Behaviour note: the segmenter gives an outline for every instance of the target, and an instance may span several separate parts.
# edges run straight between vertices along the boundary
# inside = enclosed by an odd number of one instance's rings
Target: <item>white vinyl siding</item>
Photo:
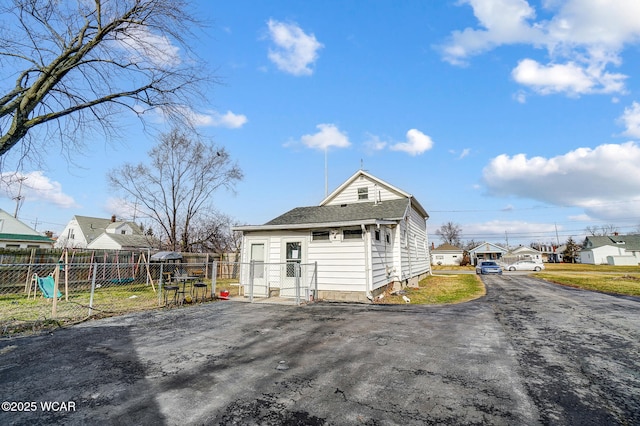
[[[103,234],[98,237],[92,241],[90,245],[87,246],[90,248],[95,247],[99,247],[100,249],[109,250],[121,250],[122,246],[111,238],[106,234]]]
[[[318,280],[319,290],[338,291],[366,291],[366,268],[364,244],[363,239],[347,239],[349,240],[337,241],[327,244],[310,244],[308,248],[308,254],[309,258],[318,263]]]
[[[613,256],[634,255],[626,251],[624,246],[607,245],[591,249],[592,250],[584,250],[580,252],[580,258],[582,263],[589,264],[607,264],[607,256]],[[590,251],[593,257],[587,255]]]
[[[382,185],[376,183],[364,176],[355,180],[352,184],[347,187],[326,205],[332,205],[347,204],[359,202],[367,202],[391,200],[398,199],[403,197]],[[363,188],[367,187],[368,199],[359,199],[359,189]]]
[[[371,252],[372,256],[371,264],[372,270],[372,290],[382,287],[395,280],[394,274],[396,273],[398,268],[395,268],[394,257],[394,246],[393,229],[388,227],[380,227],[380,241],[372,240],[372,248]],[[386,242],[386,235],[390,235],[390,243]],[[373,227],[372,233],[375,233],[377,227]],[[394,273],[394,267],[396,270]]]
[[[430,270],[430,258],[428,252],[428,240],[426,230],[426,223],[423,217],[412,208],[407,221],[402,221],[400,226],[401,240],[401,256],[402,274],[400,279],[404,280],[424,273]]]

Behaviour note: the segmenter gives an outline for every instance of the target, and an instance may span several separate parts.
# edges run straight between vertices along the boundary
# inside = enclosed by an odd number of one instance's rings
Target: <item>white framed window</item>
[[[312,241],[329,241],[329,232],[328,230],[326,231],[312,231]]]
[[[347,229],[343,230],[343,239],[361,239],[362,237],[362,229]]]
[[[360,187],[362,188],[358,188],[358,199],[361,200],[367,200],[368,198],[368,188],[366,187]]]

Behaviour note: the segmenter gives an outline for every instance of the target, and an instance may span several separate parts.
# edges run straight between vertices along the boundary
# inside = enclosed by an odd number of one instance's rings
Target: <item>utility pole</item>
[[[506,249],[508,250],[509,248],[508,235],[507,231],[505,231],[506,245]]]
[[[18,219],[18,213],[21,203],[21,201],[25,198],[21,196],[21,190],[23,181],[27,179],[27,177],[25,176],[21,176],[23,177],[18,178],[19,184],[19,189],[18,194],[17,196],[13,198],[16,202],[16,208],[14,213],[14,217]]]
[[[325,199],[328,195],[328,165],[327,152],[328,148],[326,146],[325,148],[325,162],[324,166],[325,170]]]

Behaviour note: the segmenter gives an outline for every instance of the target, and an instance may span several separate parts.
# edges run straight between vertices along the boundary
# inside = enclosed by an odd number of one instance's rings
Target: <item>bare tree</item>
[[[167,247],[173,250],[191,251],[194,244],[194,227],[200,224],[214,212],[213,203],[213,194],[220,188],[234,189],[235,183],[244,177],[237,164],[233,163],[225,149],[193,139],[184,132],[175,129],[168,133],[161,135],[159,142],[149,153],[150,164],[126,165],[109,173],[109,181],[115,191],[123,193],[128,202],[142,206],[142,211],[155,223],[161,234],[156,236],[166,241]]]
[[[196,221],[193,222],[193,229],[191,233],[192,239],[191,245],[192,251],[203,252],[211,252],[221,254],[239,252],[240,242],[237,237],[238,233],[231,230],[231,227],[235,224],[230,216],[216,212],[212,212],[208,215],[204,215]]]
[[[443,242],[456,246],[460,246],[461,241],[460,240],[461,229],[459,225],[452,222],[448,222],[440,226],[435,232]]]
[[[184,0],[13,0],[0,4],[0,158],[20,143],[20,159],[36,157],[49,143],[58,145],[61,152],[84,148],[85,133],[96,130],[108,137],[117,135],[118,113],[128,111],[142,119],[145,111],[160,112],[168,120],[187,122],[200,92],[197,88],[207,77],[201,63],[190,49],[186,38],[199,23],[187,13],[188,2]]]
[[[608,225],[596,226],[587,226],[584,230],[592,236],[604,236],[613,235],[618,232],[618,227],[612,224],[606,224]]]

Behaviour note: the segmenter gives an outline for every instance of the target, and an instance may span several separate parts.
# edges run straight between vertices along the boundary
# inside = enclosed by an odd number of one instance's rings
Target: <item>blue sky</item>
[[[361,168],[414,195],[431,215],[427,223],[433,242],[440,244],[433,232],[449,220],[461,226],[462,239],[514,244],[565,242],[568,237],[584,238],[585,228],[615,225],[622,234],[640,230],[640,4],[637,0],[602,1],[588,0],[323,1],[319,2],[238,0],[231,2],[201,0],[193,5],[198,16],[209,23],[192,45],[208,64],[222,83],[208,88],[209,107],[197,112],[201,131],[228,149],[246,175],[233,192],[216,193],[216,208],[242,224],[262,224],[294,207],[316,205],[325,197],[325,178],[330,192]],[[106,172],[127,162],[139,163],[155,142],[134,119],[124,121],[124,138],[114,143],[96,138],[90,152],[75,156],[72,165],[56,152],[48,152],[44,168],[25,170],[19,219],[38,230],[60,232],[74,215],[131,217],[107,186]],[[5,189],[0,207],[13,214],[17,184]]]

